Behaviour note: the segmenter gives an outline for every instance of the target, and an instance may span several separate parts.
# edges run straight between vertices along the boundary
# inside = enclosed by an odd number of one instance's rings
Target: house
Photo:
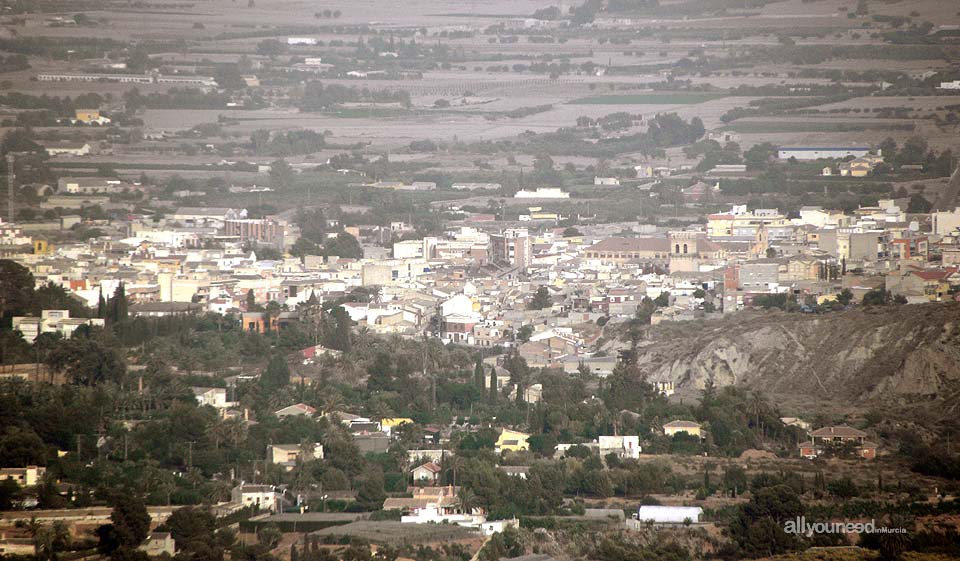
[[[867,440],[868,435],[864,432],[846,425],[819,428],[810,434],[811,440],[799,444],[798,448],[801,457],[812,459],[824,454],[851,454],[866,459],[875,459],[878,448],[877,444]]]
[[[58,181],[57,192],[60,194],[76,194],[89,195],[112,194],[120,193],[130,188],[130,184],[113,178],[87,177],[61,177]]]
[[[516,477],[524,480],[528,478],[529,472],[529,466],[499,466],[498,469],[503,472],[507,475],[511,477]]]
[[[642,448],[639,444],[639,437],[634,435],[604,436],[600,435],[597,440],[599,454],[604,457],[610,454],[615,454],[618,458],[625,459],[638,459]]]
[[[102,125],[111,123],[111,120],[101,114],[99,109],[81,109],[79,108],[75,110],[75,117],[74,122],[86,124]]]
[[[42,333],[57,333],[69,339],[79,327],[85,325],[93,327],[103,327],[105,320],[100,318],[71,318],[69,310],[42,310],[40,318],[25,316],[16,316],[12,318],[12,327],[14,331],[20,331],[24,339],[32,342]]]
[[[385,433],[379,432],[374,433],[354,434],[351,438],[362,454],[373,453],[384,453],[388,451],[390,446],[390,438]]]
[[[229,408],[235,405],[227,400],[227,392],[226,388],[191,387],[191,389],[200,406],[210,406],[219,409]]]
[[[303,403],[297,403],[283,408],[274,412],[274,414],[277,418],[281,419],[294,416],[304,416],[311,417],[316,413],[316,409]]]
[[[452,450],[439,449],[412,449],[407,451],[407,460],[410,465],[422,463],[426,461],[432,462],[436,464],[442,463],[443,459],[447,456],[451,456],[455,454]]]
[[[324,456],[322,443],[313,443],[311,444],[275,444],[267,446],[267,460],[272,464],[284,466],[288,471],[292,469],[296,466],[297,462],[303,460],[308,461],[316,459],[323,459]],[[307,459],[302,457],[305,451],[308,455]]]
[[[664,435],[672,437],[681,433],[685,433],[690,436],[702,437],[700,424],[690,421],[676,420],[663,425]]]
[[[684,524],[688,522],[693,523],[699,523],[703,512],[701,507],[665,506],[644,505],[639,507],[636,517],[637,521],[644,522],[651,521],[657,524]]]
[[[431,460],[411,470],[414,483],[425,483],[431,485],[435,485],[439,483],[442,468]]]
[[[137,549],[152,557],[157,557],[165,554],[170,557],[176,556],[176,543],[170,532],[150,532],[143,544]]]
[[[455,524],[478,528],[486,521],[479,508],[467,513],[463,512],[458,496],[459,488],[451,486],[445,487],[431,487],[415,488],[412,498],[387,498],[384,503],[383,510],[399,510],[401,514],[401,523],[440,523]]]
[[[45,467],[31,466],[20,468],[0,468],[0,481],[11,480],[15,481],[20,487],[29,487],[37,485],[43,479],[46,469]]]
[[[502,429],[495,446],[495,450],[498,454],[504,451],[524,451],[529,450],[529,445],[528,440],[531,435],[507,429]]]
[[[243,507],[255,507],[261,511],[266,511],[275,512],[279,510],[281,498],[273,486],[266,485],[242,484],[233,488],[231,494],[231,499],[233,503],[241,505]]]

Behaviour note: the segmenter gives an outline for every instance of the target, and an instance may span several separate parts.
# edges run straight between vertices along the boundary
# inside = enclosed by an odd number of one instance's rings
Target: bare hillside
[[[681,390],[702,389],[711,378],[717,386],[736,384],[759,390],[769,395],[804,402],[831,402],[835,404],[909,406],[937,403],[945,415],[956,408],[960,394],[960,304],[939,305],[895,306],[820,315],[746,312],[720,320],[661,324],[650,329],[646,340],[640,344],[638,361],[653,381],[674,381]],[[618,342],[611,345],[610,351],[625,344]]]

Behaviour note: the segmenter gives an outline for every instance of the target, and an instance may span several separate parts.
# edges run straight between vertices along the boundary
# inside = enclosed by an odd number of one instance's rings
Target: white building
[[[538,188],[534,191],[522,190],[518,191],[514,196],[514,198],[543,199],[565,199],[570,197],[569,193],[564,192],[559,188]]]
[[[276,512],[280,504],[280,496],[272,486],[264,485],[242,484],[232,489],[231,497],[232,501],[245,507],[257,506],[258,510]]]
[[[200,406],[208,405],[218,409],[223,409],[231,407],[237,404],[227,400],[227,392],[226,388],[191,387],[192,390]]]
[[[616,186],[620,185],[620,180],[615,177],[594,177],[594,186]]]
[[[637,520],[643,522],[652,521],[653,523],[666,524],[683,524],[688,521],[691,523],[699,523],[703,512],[702,507],[662,506],[654,506],[644,505],[639,507],[637,515]]]
[[[950,90],[960,90],[960,80],[955,80],[947,82],[941,82],[939,89]]]
[[[316,38],[300,37],[288,37],[287,40],[287,45],[292,46],[314,46],[318,44],[318,40]]]
[[[629,436],[598,436],[598,442],[600,455],[603,456],[613,453],[622,458],[638,459],[642,448],[639,444],[639,437],[635,435]]]
[[[19,330],[26,341],[33,341],[42,333],[58,333],[65,338],[71,337],[75,330],[84,324],[94,327],[104,327],[104,320],[99,318],[71,318],[68,310],[42,310],[41,317],[26,317],[20,316],[12,318],[12,327],[14,331]]]

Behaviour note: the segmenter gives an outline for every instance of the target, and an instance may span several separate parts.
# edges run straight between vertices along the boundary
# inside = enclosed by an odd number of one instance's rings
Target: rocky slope
[[[708,379],[718,386],[738,384],[770,394],[807,402],[829,401],[838,404],[909,406],[934,402],[946,413],[955,409],[960,399],[960,304],[932,304],[915,306],[893,306],[819,315],[745,312],[719,320],[662,324],[651,329],[639,349],[639,362],[652,381],[674,381],[681,390],[702,389]],[[610,352],[624,345],[620,342],[610,346]]]

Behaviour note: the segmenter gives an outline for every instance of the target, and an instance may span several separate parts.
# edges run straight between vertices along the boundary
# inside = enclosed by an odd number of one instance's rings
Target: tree
[[[534,327],[529,324],[520,327],[517,332],[517,339],[524,343],[529,341],[534,332]]]
[[[862,304],[866,306],[871,306],[884,305],[888,303],[891,297],[889,293],[884,288],[880,287],[869,291],[865,293],[862,299]]]
[[[115,324],[128,318],[128,302],[125,293],[124,283],[121,281],[115,290],[113,297],[109,300],[107,308],[108,310],[108,319],[111,323]]]
[[[263,389],[269,393],[280,389],[290,384],[290,372],[286,361],[282,354],[278,353],[272,356],[265,370],[260,378],[260,384]]]
[[[357,501],[363,506],[372,510],[377,510],[381,508],[383,503],[386,498],[383,469],[378,464],[369,464],[361,476],[357,494]]]
[[[492,368],[490,376],[489,398],[490,404],[496,403],[498,396],[498,380],[496,370],[496,368]]]
[[[907,213],[925,214],[930,212],[932,208],[932,204],[923,196],[915,193],[910,197],[907,209]]]
[[[333,333],[333,337],[332,348],[342,351],[345,353],[349,352],[351,345],[351,325],[352,321],[343,306],[339,306],[332,311],[332,317],[335,323],[335,329]]]
[[[287,188],[291,186],[293,182],[294,172],[289,163],[282,159],[279,159],[271,163],[269,175],[273,185],[278,188]]]
[[[848,305],[852,301],[854,296],[851,290],[845,287],[841,292],[837,294],[836,300],[844,306]]]
[[[548,173],[554,171],[554,161],[547,153],[541,153],[536,156],[534,160],[534,171],[541,173]]]
[[[528,309],[535,310],[542,310],[551,307],[552,303],[548,288],[544,286],[540,286],[537,290],[532,300],[528,305]]]
[[[287,45],[276,39],[265,39],[257,44],[256,49],[258,54],[264,56],[273,57],[281,55],[286,53],[288,49]]]
[[[474,381],[476,386],[478,390],[482,392],[484,390],[485,380],[485,376],[482,358],[479,354],[475,363],[474,376]]]
[[[31,307],[35,285],[33,276],[27,268],[11,260],[0,260],[0,328],[9,326],[10,322],[7,318],[17,315],[25,314]]]
[[[99,547],[102,552],[111,554],[121,549],[134,550],[145,540],[149,532],[151,519],[142,500],[128,494],[120,494],[116,500],[111,513],[111,524],[103,525],[96,530],[100,541]]]

